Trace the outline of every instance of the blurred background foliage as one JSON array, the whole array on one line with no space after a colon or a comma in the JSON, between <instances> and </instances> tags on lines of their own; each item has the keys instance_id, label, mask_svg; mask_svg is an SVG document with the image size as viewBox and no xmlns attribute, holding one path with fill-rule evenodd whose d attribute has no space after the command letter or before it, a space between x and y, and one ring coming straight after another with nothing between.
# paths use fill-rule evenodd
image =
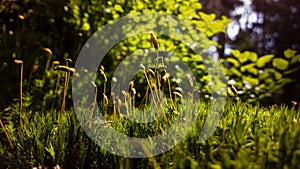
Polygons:
<instances>
[{"instance_id":1,"label":"blurred background foliage","mask_svg":"<svg viewBox=\"0 0 300 169\"><path fill-rule=\"evenodd\" d=\"M181 0L171 1L160 0L154 1L127 1L123 0L109 1L87 0L27 0L23 1L13 0L3 0L0 5L0 79L1 83L0 94L0 109L6 108L18 98L19 68L14 62L16 58L24 61L24 91L23 95L25 107L38 106L35 108L59 108L63 89L62 72L54 69L54 61L59 61L62 66L66 64L64 59L69 58L73 60L70 66L74 64L82 46L90 36L104 25L128 14L144 12L160 12L175 15L179 18L187 20L199 28L209 39L206 45L213 45L214 57L220 58L226 69L228 85L233 85L237 91L240 99L267 104L295 101L299 101L298 93L300 92L299 75L299 61L300 41L297 35L299 31L299 3L292 0L287 2L282 0L270 1L247 1L195 0L185 1ZM180 53L180 57L192 67L203 90L204 95L209 94L209 81L207 72L201 57L197 57L187 46L170 38L157 35L162 45L161 49ZM150 35L141 35L141 37L128 38L118 44L109 52L102 63L108 78L112 78L114 68L126 57L138 49L151 49ZM71 97L69 93L67 102L71 104ZM98 86L102 83L99 78ZM51 54L46 49L51 49Z\"/></svg>"},{"instance_id":2,"label":"blurred background foliage","mask_svg":"<svg viewBox=\"0 0 300 169\"><path fill-rule=\"evenodd\" d=\"M228 25L227 30L228 34L218 34L215 36L215 40L224 47L218 49L219 56L223 58L234 55L227 49L237 49L242 52L247 51L251 51L257 53L258 57L270 54L274 54L273 58L282 58L289 61L289 57L284 57L285 53L284 51L290 48L299 52L300 50L300 40L299 36L295 36L300 32L300 3L296 0L291 0L287 1L283 0L230 0L226 1L218 0L200 0L203 6L203 11L207 13L216 13L218 19L223 15L228 16L232 22ZM296 71L285 73L284 77L293 81L285 85L281 86L281 88L268 95L263 101L265 104L269 104L282 102L289 103L293 100L299 101L300 81L300 74L299 70L295 70L299 65L299 55L295 54L289 62L289 69ZM266 69L272 68L272 61L266 64ZM278 79L273 81L277 84ZM278 71L282 74L282 69Z\"/></svg>"}]
</instances>

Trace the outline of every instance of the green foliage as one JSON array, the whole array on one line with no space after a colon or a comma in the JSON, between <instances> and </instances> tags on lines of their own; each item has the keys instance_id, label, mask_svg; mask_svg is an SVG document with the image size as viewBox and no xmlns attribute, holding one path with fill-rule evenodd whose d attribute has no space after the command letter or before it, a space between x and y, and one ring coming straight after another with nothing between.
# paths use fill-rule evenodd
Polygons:
<instances>
[{"instance_id":1,"label":"green foliage","mask_svg":"<svg viewBox=\"0 0 300 169\"><path fill-rule=\"evenodd\" d=\"M200 12L199 15L202 20L201 20L196 23L195 23L199 29L203 32L209 37L211 37L219 33L224 32L225 32L225 30L230 21L227 17L223 16L222 17L221 19L216 19L216 14L212 13L213 14L207 14L203 12Z\"/></svg>"},{"instance_id":2,"label":"green foliage","mask_svg":"<svg viewBox=\"0 0 300 169\"><path fill-rule=\"evenodd\" d=\"M279 58L274 56L273 54L270 54L258 57L256 53L248 51L242 53L237 50L232 50L232 56L222 60L224 63L228 63L230 64L226 70L226 74L230 80L233 80L233 84L239 93L239 98L252 102L261 101L272 95L279 90L285 85L294 81L288 75L298 70L300 68L295 66L299 60L297 53L295 50L288 49L284 51L284 57Z\"/></svg>"},{"instance_id":3,"label":"green foliage","mask_svg":"<svg viewBox=\"0 0 300 169\"><path fill-rule=\"evenodd\" d=\"M64 1L58 0L41 2L43 1L29 0L20 2L10 1L5 2L1 8L0 16L2 25L0 29L0 46L1 52L0 65L1 81L4 82L0 91L1 98L0 107L5 108L11 103L18 91L16 81L19 75L16 66L12 64L14 59L23 59L24 63L24 87L25 99L34 103L42 102L40 107L48 107L46 103L49 103L55 93L55 76L51 78L49 84L46 85L39 80L44 78L51 70L49 67L46 71L48 60L46 53L42 50L47 47L53 51L53 55L50 59L51 61L56 60L63 61L67 58L71 58L75 60L84 42L96 31L106 24L128 14L133 14L143 12L155 12L171 14L186 20L202 31L206 36L212 39L221 33L225 33L226 28L230 21L226 16L219 16L213 13L206 13L202 11L203 5L196 0L188 1L181 0L177 1L166 1L162 0L154 1L117 1L113 0L100 2L96 0L84 1L86 0L74 0ZM289 83L292 79L286 79L290 75L298 71L297 67L300 56L295 50L289 49L285 51L281 58L272 54L260 56L254 52L247 51L242 53L236 49L232 51L233 56L225 59L227 63L234 65L226 70L229 78L237 80L237 88L246 94L244 100L253 93L256 97L249 101L254 101L259 97L258 101L272 93L266 92L274 89ZM202 61L208 59L195 55L190 46L177 41L168 37L157 35L162 49L171 52L189 65L196 76L199 83L199 88L203 89L204 96L211 94L211 89L207 86L210 81L207 71ZM126 57L138 49L147 49L151 48L148 35L140 35L123 40L113 48L101 64L105 66L108 78L112 78L114 68ZM252 89L256 87L261 88L261 91L248 92L244 87L243 80L251 80ZM201 42L203 48L207 48L212 45L222 48L219 44L212 40L205 40ZM32 73L33 66L39 66L38 71ZM62 90L59 84L58 96ZM181 31L190 31L188 27ZM280 83L276 80L283 78ZM255 79L255 78L259 79L259 85ZM55 103L59 106L60 100ZM72 98L69 94L67 98ZM192 36L189 40L193 40ZM36 96L32 96L33 92Z\"/></svg>"},{"instance_id":4,"label":"green foliage","mask_svg":"<svg viewBox=\"0 0 300 169\"><path fill-rule=\"evenodd\" d=\"M87 21L90 26L91 30L85 31L85 34L89 35L93 33L102 26L129 13L132 14L143 12L161 12L174 15L180 19L184 19L190 22L199 29L206 35L210 37L218 33L225 32L225 29L230 20L224 16L220 20L214 17L215 14L207 14L200 12L202 5L197 1L153 1L144 1L146 2L139 1L135 2L127 1L108 1L98 9L94 9L94 1L90 4L85 4L78 1L71 1L68 5L73 16L68 22L75 24L78 29ZM191 48L192 44L185 44L169 37L157 35L158 37L161 51L167 51L172 54L171 59L164 58L170 62L175 62L179 58L189 65L196 77L199 84L199 88L203 89L203 95L209 95L211 90L207 85L209 82L207 71L203 63L203 56L199 56L194 53ZM112 48L101 63L105 67L105 71L107 78L111 80L115 69L127 56L134 54L138 50L151 49L150 37L148 33L141 35L137 35L134 37L129 37L119 42L116 46ZM207 40L207 36L202 38L204 39L200 42L203 49L207 49L211 45L218 45L217 43L211 40ZM193 41L194 36L199 36L195 31L193 35L191 28L183 27L181 31L192 32L191 37L188 37L188 41ZM104 12L105 19L99 17L99 13ZM141 86L137 91L141 91L146 86L138 85ZM153 24L157 24L155 22L159 22L159 24L164 24L164 21L155 21ZM87 11L89 19L83 19L88 16L83 14ZM170 23L170 27L176 27L176 21L173 26ZM101 80L97 80L97 84L101 84ZM209 57L205 60L211 60L213 59ZM99 96L101 97L102 92L101 90ZM123 28L127 30L132 28ZM149 53L153 52L152 49Z\"/></svg>"},{"instance_id":5,"label":"green foliage","mask_svg":"<svg viewBox=\"0 0 300 169\"><path fill-rule=\"evenodd\" d=\"M82 46L89 36L106 24L128 14L133 14L143 12L161 12L174 15L191 23L206 35L200 45L205 49L212 45L222 48L216 41L209 40L221 33L225 33L226 28L230 21L226 16L217 17L214 13L206 13L201 11L203 6L197 0L189 1L165 1L161 0L155 1L112 1L101 2L94 0L89 1L79 0L42 2L31 0L18 3L13 1L5 4L5 10L1 11L1 23L3 23L0 36L1 54L5 57L1 57L1 81L6 82L0 90L1 97L8 99L1 100L1 108L6 108L14 97L6 93L17 93L16 79L20 75L11 61L16 58L24 60L24 99L28 101L27 106L39 105L36 109L43 108L48 109L54 105L60 106L61 100L56 98L61 97L62 87L62 82L60 82L56 91L56 83L59 77L57 73L52 76L53 68L48 67L49 58L43 49L48 46L53 52L51 61L56 60L63 61L70 56L74 61ZM225 59L231 65L225 71L229 77L237 82L235 86L242 94L243 100L258 101L275 92L283 86L292 81L288 76L298 70L296 66L300 58L296 51L289 49L284 52L284 56L275 58L275 55L271 54L258 57L258 53L247 51L243 52L232 50L232 56ZM178 58L189 65L196 77L203 95L207 96L211 94L211 89L208 85L211 80L202 60L213 63L212 57L197 56L191 49L192 44L184 44L169 37L157 35L160 43L160 50L168 51L173 54L170 61L175 63ZM112 78L113 70L128 56L139 49L150 49L149 36L145 34L125 39L111 49L101 64L104 66L108 79ZM33 66L39 66L38 71L32 72ZM186 27L181 30L191 32L190 28ZM195 32L189 40L193 41L193 36L198 36ZM101 79L98 79L97 84L102 85ZM72 95L68 94L68 103ZM164 21L159 21L161 25Z\"/></svg>"},{"instance_id":6,"label":"green foliage","mask_svg":"<svg viewBox=\"0 0 300 169\"><path fill-rule=\"evenodd\" d=\"M9 146L8 139L2 129L0 132L1 139L0 148L1 168L13 167L14 168L31 168L40 164L47 167L52 167L55 165L65 168L126 168L136 166L139 168L151 168L155 164L162 168L285 168L299 168L300 136L300 124L299 108L294 107L290 108L276 105L268 107L253 106L249 104L228 102L223 116L215 132L209 139L202 143L198 142L199 137L201 130L210 108L209 103L201 102L199 109L199 114L192 130L184 140L169 151L152 158L136 159L119 157L109 153L97 146L83 131L77 119L73 110L61 114L57 111L51 112L24 112L22 128L19 128L18 117L11 116L19 112L10 112L10 117L2 118L3 123L9 137L13 144L13 148ZM111 123L115 129L125 134L130 133L136 137L144 137L154 131L159 130L160 127L153 127L156 125L169 125L161 121L153 126L142 124L138 126L122 118ZM141 130L132 130L137 127ZM83 114L85 109L81 109ZM108 140L107 144L111 144Z\"/></svg>"},{"instance_id":7,"label":"green foliage","mask_svg":"<svg viewBox=\"0 0 300 169\"><path fill-rule=\"evenodd\" d=\"M270 62L274 56L273 54L268 54L270 55L267 55L259 57L259 60L258 58L256 65L258 66L256 67L262 68L266 66L266 64Z\"/></svg>"},{"instance_id":8,"label":"green foliage","mask_svg":"<svg viewBox=\"0 0 300 169\"><path fill-rule=\"evenodd\" d=\"M282 70L282 71L287 69L289 65L289 62L286 60L282 58L275 58L275 60L274 58L272 62L273 66L273 67L278 68L276 69Z\"/></svg>"},{"instance_id":9,"label":"green foliage","mask_svg":"<svg viewBox=\"0 0 300 169\"><path fill-rule=\"evenodd\" d=\"M62 62L67 58L71 58L75 60L82 46L89 36L106 24L128 14L133 14L143 12L161 12L174 15L191 22L207 35L210 37L217 33L223 32L230 20L224 16L220 19L216 19L213 14L206 14L200 11L202 6L197 0L189 1L144 1L112 1L100 2L96 0L87 1L81 0L60 1L60 0L45 2L32 0L17 3L13 1L6 4L5 10L1 11L1 23L3 23L0 36L1 53L5 56L0 58L2 64L0 71L3 75L1 81L6 81L4 88L0 90L0 95L7 99L0 106L5 109L13 98L9 93L16 93L17 89L14 79L17 79L18 74L12 64L12 60L17 58L24 60L24 67L25 95L33 103L37 103L41 101L48 102L44 99L52 96L55 92L53 88L53 81L57 79L47 79L51 82L45 86L38 85L39 80L34 79L44 79L51 70L47 67L48 59L42 49L46 47L51 49L53 54L50 60L57 60ZM108 78L112 77L112 70L127 56L138 49L148 49L152 47L149 41L149 35L142 35L137 37L133 37L126 39L113 48L102 63L105 67ZM174 52L180 58L187 61L197 75L202 87L208 83L204 67L197 65L201 65L201 56L196 56L188 46L172 39L169 37L158 37L161 45L161 50L166 50L170 52ZM204 41L202 43L204 48L210 45L218 45L213 41ZM31 72L34 66L39 66L38 71ZM181 31L189 31L187 27ZM30 96L34 93L40 96ZM42 103L41 108L46 104ZM190 41L194 38L190 36Z\"/></svg>"},{"instance_id":10,"label":"green foliage","mask_svg":"<svg viewBox=\"0 0 300 169\"><path fill-rule=\"evenodd\" d=\"M284 51L284 56L288 59L289 59L295 56L296 52L297 51L290 49L288 49Z\"/></svg>"},{"instance_id":11,"label":"green foliage","mask_svg":"<svg viewBox=\"0 0 300 169\"><path fill-rule=\"evenodd\" d=\"M300 168L298 161L299 155L299 110L289 109L285 106L279 107L262 108L241 103L228 103L225 114L213 136L201 144L197 142L210 104L201 102L198 119L194 129L184 141L170 151L154 158L133 160L134 159L118 157L105 151L97 146L84 132L76 119L75 112L71 109L62 114L57 111L61 106L63 96L65 71L56 70L54 63L50 66L51 61L58 60L64 63L66 58L71 58L75 61L80 50L87 38L104 25L128 14L155 12L171 14L187 21L202 31L204 35L199 35L187 26L180 31L192 33L188 40L192 42L195 36L203 36L203 41L199 42L204 49L212 46L223 47L213 40L216 35L224 32L230 21L226 16L217 17L214 13L209 14L201 11L202 7L198 0L188 1L184 0L172 1L159 0L155 1L101 1L95 0L43 1L29 0L27 1L5 1L1 7L0 48L1 52L0 63L0 79L3 83L0 92L0 107L7 108L0 115L4 125L0 133L0 168L31 168L40 164L51 167L57 164L64 168L128 168L132 167L147 168L158 165L165 168ZM236 96L243 100L254 102L260 101L273 94L287 84L293 81L289 75L299 70L298 64L300 59L300 55L294 50L288 49L283 52L282 58L271 54L259 56L256 52L232 50L232 56L222 60L225 66L230 65L224 69L229 81L233 82L232 89L238 90ZM193 44L185 44L175 39L158 34L160 50L169 52L173 56L165 58L166 63L174 63L181 60L188 64L197 79L201 95L208 99L212 91L210 85L214 77L208 73L215 66L212 57L203 52L201 56L196 55L192 49ZM116 112L113 108L111 97L107 104L102 100L109 90L106 80L113 78L114 69L127 57L137 51L147 50L151 53L155 51L151 46L149 33L126 38L111 49L101 64L105 73L99 74L96 80L98 90L98 103L105 114L111 115ZM111 124L119 131L139 137L144 137L162 132L161 128L172 125L172 120L168 121L159 120L150 127L144 124L138 126L120 118ZM19 76L18 69L13 63L13 59L22 59L24 63L24 83L23 104L25 111L22 118L23 125L20 124L17 100L11 102L16 96L17 87L16 82ZM141 73L134 78L137 95L142 95L149 86L145 82L145 75ZM173 101L170 95L166 113L171 119L176 117L176 105L178 100ZM71 107L71 99L70 88L68 88L67 103L67 107ZM216 86L220 85L223 81L219 79L214 81ZM179 78L183 78L184 72L176 72ZM173 92L176 84L172 83L171 88ZM45 47L50 48L51 56L47 51ZM161 25L165 21L156 21ZM140 109L147 108L143 104ZM141 130L134 130L137 126ZM134 56L133 62L138 59ZM86 114L91 113L81 110ZM73 67L71 63L68 68Z\"/></svg>"}]
</instances>

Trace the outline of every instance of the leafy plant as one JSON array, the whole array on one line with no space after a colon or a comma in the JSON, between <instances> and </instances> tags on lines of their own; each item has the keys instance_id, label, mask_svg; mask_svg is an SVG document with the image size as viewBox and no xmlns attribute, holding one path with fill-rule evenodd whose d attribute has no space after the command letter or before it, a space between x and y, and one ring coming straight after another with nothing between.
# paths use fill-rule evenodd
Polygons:
<instances>
[{"instance_id":1,"label":"leafy plant","mask_svg":"<svg viewBox=\"0 0 300 169\"><path fill-rule=\"evenodd\" d=\"M243 100L246 100L252 102L262 101L264 99L273 95L285 85L294 81L288 75L298 70L300 68L295 66L299 60L300 56L296 54L295 50L288 49L284 51L284 57L276 57L272 54L265 55L259 57L255 52L246 51L242 53L237 50L232 50L232 56L227 58L223 59L224 64L227 65L226 74L228 77L228 82L233 85L237 88L239 97Z\"/></svg>"},{"instance_id":2,"label":"leafy plant","mask_svg":"<svg viewBox=\"0 0 300 169\"><path fill-rule=\"evenodd\" d=\"M198 0L186 1L182 0L176 1L113 1L100 2L96 0L85 1L79 0L45 2L31 0L23 2L7 1L4 5L6 10L0 12L2 24L0 43L2 53L0 73L7 75L0 77L5 83L0 94L5 97L4 93L13 93L14 89L5 84L15 84L19 75L12 65L14 58L21 58L24 62L24 91L21 77L19 103L13 102L0 115L1 130L0 135L0 168L13 168L32 167L41 165L51 167L57 164L64 168L222 168L299 168L299 121L297 102L291 109L285 106L262 107L240 102L228 102L222 120L213 135L203 143L198 143L201 130L210 109L211 84L213 79L209 73L214 65L213 57L207 51L198 56L192 49L192 44L187 44L163 35L152 34L154 50L151 46L149 33L126 38L111 49L99 67L97 76L91 84L96 90L91 109L82 109L81 112L90 120L86 127L92 127L102 125L110 125L123 134L136 137L147 137L162 133L167 128L174 124L174 120L178 118L178 114L189 108L193 110L199 105L198 114L194 127L185 139L169 151L154 157L142 159L135 159L119 157L102 149L85 134L71 107L71 95L68 86L71 74L78 76L71 65L59 65L64 59L76 57L87 38L104 25L125 15L143 12L164 12L186 20L202 31L203 35L199 35L187 26L179 31L192 33L188 40L192 42L196 36L203 36L203 41L199 42L204 50L212 46L223 48L213 40L215 35L224 32L230 20L224 16L217 19L216 14L208 14L201 11L202 7ZM232 50L232 56L223 60L230 87L240 99L254 102L262 100L292 81L289 75L299 69L296 65L300 58L296 51L287 48L282 57L276 57L272 54L259 57L255 52ZM126 64L125 58L138 50L153 52L158 64L153 68L146 68L140 63L141 70L128 85L129 91L121 91L124 97L117 98L115 93L110 94L110 81L120 83L120 79L113 77L114 69L121 63ZM189 102L180 108L183 103L182 95L185 91L178 87L178 83L164 70L157 70L157 65L168 66L168 63L175 63L179 60L185 62L196 76L201 94L205 99L193 104ZM130 122L123 115L136 114L138 109L147 111L155 116L159 110L164 113L151 124ZM176 78L190 82L183 70L177 70ZM96 104L104 115L104 121L97 119L98 114L94 114ZM147 152L156 145L143 145L138 142L145 149L141 150ZM166 100L161 100L163 95L159 90L167 94ZM174 134L183 135L187 134L177 130ZM108 137L106 144L114 146ZM147 107L151 101L155 106L151 108ZM149 92L153 93L152 101L149 97ZM127 66L139 59L133 59ZM64 77L60 70L66 70ZM216 85L224 83L219 79ZM165 21L156 21L162 25ZM159 41L159 50L155 39ZM117 147L126 151L126 147ZM124 108L122 113L119 108ZM165 106L161 106L161 101Z\"/></svg>"}]
</instances>

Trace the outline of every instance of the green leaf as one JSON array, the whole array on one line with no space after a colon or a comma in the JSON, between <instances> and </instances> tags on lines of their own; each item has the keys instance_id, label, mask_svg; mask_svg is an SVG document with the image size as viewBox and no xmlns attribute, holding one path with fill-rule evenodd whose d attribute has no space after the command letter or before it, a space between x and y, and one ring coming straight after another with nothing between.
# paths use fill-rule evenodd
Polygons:
<instances>
[{"instance_id":1,"label":"green leaf","mask_svg":"<svg viewBox=\"0 0 300 169\"><path fill-rule=\"evenodd\" d=\"M221 168L223 167L218 164L209 164L209 168L214 169L223 169Z\"/></svg>"},{"instance_id":2,"label":"green leaf","mask_svg":"<svg viewBox=\"0 0 300 169\"><path fill-rule=\"evenodd\" d=\"M259 79L248 76L244 76L242 77L243 81L246 81L250 83L255 86L259 84Z\"/></svg>"},{"instance_id":3,"label":"green leaf","mask_svg":"<svg viewBox=\"0 0 300 169\"><path fill-rule=\"evenodd\" d=\"M288 61L282 58L277 58L273 59L273 66L278 69L281 70L286 70L287 69L289 65Z\"/></svg>"},{"instance_id":4,"label":"green leaf","mask_svg":"<svg viewBox=\"0 0 300 169\"><path fill-rule=\"evenodd\" d=\"M266 84L264 83L261 84L257 87L261 90L266 91Z\"/></svg>"},{"instance_id":5,"label":"green leaf","mask_svg":"<svg viewBox=\"0 0 300 169\"><path fill-rule=\"evenodd\" d=\"M229 72L239 77L242 76L242 73L235 68L233 67L229 69Z\"/></svg>"},{"instance_id":6,"label":"green leaf","mask_svg":"<svg viewBox=\"0 0 300 169\"><path fill-rule=\"evenodd\" d=\"M194 67L197 69L206 70L206 67L202 64L200 64Z\"/></svg>"},{"instance_id":7,"label":"green leaf","mask_svg":"<svg viewBox=\"0 0 300 169\"><path fill-rule=\"evenodd\" d=\"M117 4L115 6L114 4L114 8L116 11L123 12L124 12L121 5Z\"/></svg>"},{"instance_id":8,"label":"green leaf","mask_svg":"<svg viewBox=\"0 0 300 169\"><path fill-rule=\"evenodd\" d=\"M268 79L265 79L266 88L270 89L271 88L274 86L274 80L270 78L266 78Z\"/></svg>"},{"instance_id":9,"label":"green leaf","mask_svg":"<svg viewBox=\"0 0 300 169\"><path fill-rule=\"evenodd\" d=\"M202 9L202 4L198 2L197 2L193 4L193 8L196 9Z\"/></svg>"},{"instance_id":10,"label":"green leaf","mask_svg":"<svg viewBox=\"0 0 300 169\"><path fill-rule=\"evenodd\" d=\"M191 59L188 57L183 57L182 60L183 62L187 62Z\"/></svg>"},{"instance_id":11,"label":"green leaf","mask_svg":"<svg viewBox=\"0 0 300 169\"><path fill-rule=\"evenodd\" d=\"M275 78L276 80L281 78L282 76L282 74L275 70L269 72L272 72L272 74Z\"/></svg>"},{"instance_id":12,"label":"green leaf","mask_svg":"<svg viewBox=\"0 0 300 169\"><path fill-rule=\"evenodd\" d=\"M258 72L258 71L255 67L255 63L252 63L248 64L244 66L241 67L241 71L244 72L246 71L252 73L253 74L257 74Z\"/></svg>"},{"instance_id":13,"label":"green leaf","mask_svg":"<svg viewBox=\"0 0 300 169\"><path fill-rule=\"evenodd\" d=\"M259 58L258 59L256 63L257 66L261 68L262 67L264 67L267 63L271 61L274 56L273 54L268 54L270 55L266 55Z\"/></svg>"},{"instance_id":14,"label":"green leaf","mask_svg":"<svg viewBox=\"0 0 300 169\"><path fill-rule=\"evenodd\" d=\"M229 58L231 57L227 58L226 57L226 61L233 64L235 67L239 67L240 65L240 63L238 62L239 61L233 58Z\"/></svg>"},{"instance_id":15,"label":"green leaf","mask_svg":"<svg viewBox=\"0 0 300 169\"><path fill-rule=\"evenodd\" d=\"M86 24L85 22L82 26L82 30L85 31L89 31L90 29L90 24L86 22Z\"/></svg>"},{"instance_id":16,"label":"green leaf","mask_svg":"<svg viewBox=\"0 0 300 169\"><path fill-rule=\"evenodd\" d=\"M220 20L216 20L218 21L211 22L208 26L211 31L212 29L212 31L214 34L219 33L224 31L227 25L222 21Z\"/></svg>"},{"instance_id":17,"label":"green leaf","mask_svg":"<svg viewBox=\"0 0 300 169\"><path fill-rule=\"evenodd\" d=\"M247 56L250 61L255 62L256 61L258 57L256 53L254 52L245 51L247 52L243 53Z\"/></svg>"},{"instance_id":18,"label":"green leaf","mask_svg":"<svg viewBox=\"0 0 300 169\"><path fill-rule=\"evenodd\" d=\"M191 59L193 62L197 62L197 61L201 62L202 60L202 58L197 55L191 55Z\"/></svg>"},{"instance_id":19,"label":"green leaf","mask_svg":"<svg viewBox=\"0 0 300 169\"><path fill-rule=\"evenodd\" d=\"M239 50L233 50L232 48L231 52L234 57L239 58L241 54Z\"/></svg>"},{"instance_id":20,"label":"green leaf","mask_svg":"<svg viewBox=\"0 0 300 169\"><path fill-rule=\"evenodd\" d=\"M239 57L238 58L241 63L243 63L249 60L252 60L250 61L255 62L257 59L257 54L253 52L248 51L244 51L246 52L241 53Z\"/></svg>"},{"instance_id":21,"label":"green leaf","mask_svg":"<svg viewBox=\"0 0 300 169\"><path fill-rule=\"evenodd\" d=\"M48 147L45 147L46 151L49 152L49 153L54 160L55 158L55 152L52 144L50 141L50 145L48 149Z\"/></svg>"},{"instance_id":22,"label":"green leaf","mask_svg":"<svg viewBox=\"0 0 300 169\"><path fill-rule=\"evenodd\" d=\"M241 63L243 63L247 61L248 59L249 58L244 55L240 55L240 57L238 58Z\"/></svg>"},{"instance_id":23,"label":"green leaf","mask_svg":"<svg viewBox=\"0 0 300 169\"><path fill-rule=\"evenodd\" d=\"M299 62L300 58L300 54L293 56L290 62L292 63L290 64L293 64Z\"/></svg>"},{"instance_id":24,"label":"green leaf","mask_svg":"<svg viewBox=\"0 0 300 169\"><path fill-rule=\"evenodd\" d=\"M257 55L255 59L255 53L254 55L252 51L252 53L248 51L244 52L245 53L240 53L240 51L238 50L231 50L232 55L235 57L242 63L246 62L250 57L250 56L253 57L254 61L255 60L257 59Z\"/></svg>"},{"instance_id":25,"label":"green leaf","mask_svg":"<svg viewBox=\"0 0 300 169\"><path fill-rule=\"evenodd\" d=\"M258 73L258 69L254 67L251 67L247 69L249 73L251 73L255 75L259 74Z\"/></svg>"},{"instance_id":26,"label":"green leaf","mask_svg":"<svg viewBox=\"0 0 300 169\"><path fill-rule=\"evenodd\" d=\"M272 68L268 68L264 70L263 73L259 74L259 79L263 79L262 80L269 77L275 77L275 79L280 79L282 76L282 74L274 69Z\"/></svg>"},{"instance_id":27,"label":"green leaf","mask_svg":"<svg viewBox=\"0 0 300 169\"><path fill-rule=\"evenodd\" d=\"M288 49L284 51L284 55L286 58L290 58L294 56L296 54L296 50Z\"/></svg>"},{"instance_id":28,"label":"green leaf","mask_svg":"<svg viewBox=\"0 0 300 169\"><path fill-rule=\"evenodd\" d=\"M260 73L258 77L260 78L258 79L264 79L270 76L270 74L266 71L262 71L264 72Z\"/></svg>"},{"instance_id":29,"label":"green leaf","mask_svg":"<svg viewBox=\"0 0 300 169\"><path fill-rule=\"evenodd\" d=\"M145 8L144 3L142 3L139 1L138 0L137 9L141 10Z\"/></svg>"},{"instance_id":30,"label":"green leaf","mask_svg":"<svg viewBox=\"0 0 300 169\"><path fill-rule=\"evenodd\" d=\"M200 15L204 22L211 22L216 18L216 14L212 13L213 14L207 14L203 12L200 12Z\"/></svg>"}]
</instances>

